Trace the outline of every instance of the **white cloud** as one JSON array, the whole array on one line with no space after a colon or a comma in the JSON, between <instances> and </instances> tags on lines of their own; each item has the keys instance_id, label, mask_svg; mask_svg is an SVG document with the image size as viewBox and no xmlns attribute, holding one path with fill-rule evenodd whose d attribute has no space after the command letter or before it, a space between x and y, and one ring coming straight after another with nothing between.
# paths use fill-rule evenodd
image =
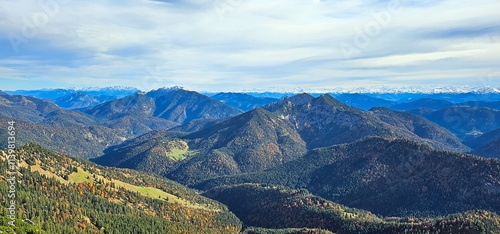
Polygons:
<instances>
[{"instance_id":1,"label":"white cloud","mask_svg":"<svg viewBox=\"0 0 500 234\"><path fill-rule=\"evenodd\" d=\"M179 85L202 90L211 89L236 90L274 86L293 87L318 87L378 85L413 85L422 82L447 83L459 85L470 84L473 77L479 77L486 71L498 75L499 70L500 16L497 12L500 2L496 0L481 0L473 2L461 0L435 1L348 1L278 0L274 1L252 0L227 0L153 1L139 0L87 2L82 0L64 1L19 0L3 2L0 11L0 44L6 50L0 53L0 70L13 77L34 77L49 80L52 86L74 86L83 85L102 86L124 84L145 89L166 85ZM349 60L342 49L341 44L352 46L355 50ZM490 83L499 87L500 77L494 77ZM9 40L15 38L13 49ZM41 2L57 3L47 5Z\"/></svg>"}]
</instances>

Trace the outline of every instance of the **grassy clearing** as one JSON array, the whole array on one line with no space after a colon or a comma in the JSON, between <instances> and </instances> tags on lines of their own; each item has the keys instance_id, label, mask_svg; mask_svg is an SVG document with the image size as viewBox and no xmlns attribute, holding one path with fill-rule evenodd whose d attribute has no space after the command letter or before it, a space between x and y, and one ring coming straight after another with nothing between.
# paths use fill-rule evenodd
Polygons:
<instances>
[{"instance_id":1,"label":"grassy clearing","mask_svg":"<svg viewBox=\"0 0 500 234\"><path fill-rule=\"evenodd\" d=\"M186 154L188 151L187 147L186 149L173 149L169 152L166 152L167 156L174 160L183 160L187 157Z\"/></svg>"},{"instance_id":2,"label":"grassy clearing","mask_svg":"<svg viewBox=\"0 0 500 234\"><path fill-rule=\"evenodd\" d=\"M157 188L152 187L138 186L127 183L117 180L109 180L100 175L92 174L86 171L82 168L78 166L78 172L74 172L69 175L67 180L49 171L42 169L40 165L40 162L36 162L36 165L31 165L30 167L32 172L37 172L48 177L49 178L53 178L64 184L75 183L94 182L94 180L103 180L104 183L109 183L113 182L116 187L121 187L133 192L137 192L143 196L149 197L155 199L161 200L165 200L170 203L177 203L190 208L196 209L200 209L213 210L208 208L205 206L195 203L189 201L178 197L172 194L166 192ZM26 162L22 161L19 165L26 168L29 166Z\"/></svg>"},{"instance_id":3,"label":"grassy clearing","mask_svg":"<svg viewBox=\"0 0 500 234\"><path fill-rule=\"evenodd\" d=\"M68 178L68 182L80 183L87 182L91 182L92 180L92 174L89 173L80 168L78 168L78 172L75 172L69 175Z\"/></svg>"},{"instance_id":4,"label":"grassy clearing","mask_svg":"<svg viewBox=\"0 0 500 234\"><path fill-rule=\"evenodd\" d=\"M188 207L195 209L208 209L208 208L199 204L193 203L184 199L178 197L157 188L151 187L138 186L127 183L117 180L109 180L99 175L95 175L95 178L104 181L104 183L109 183L113 182L116 187L121 187L132 192L137 192L143 196L148 197L155 199L168 201L170 203L177 203L182 205ZM80 183L87 182L93 182L94 178L94 175L84 170L78 166L78 172L74 172L68 176L68 182Z\"/></svg>"},{"instance_id":5,"label":"grassy clearing","mask_svg":"<svg viewBox=\"0 0 500 234\"><path fill-rule=\"evenodd\" d=\"M165 149L165 155L171 159L177 161L186 159L188 155L187 154L189 150L189 148L188 144L184 141L177 139L174 140L166 142Z\"/></svg>"},{"instance_id":6,"label":"grassy clearing","mask_svg":"<svg viewBox=\"0 0 500 234\"><path fill-rule=\"evenodd\" d=\"M31 165L31 172L37 172L41 174L41 175L45 175L48 178L53 178L64 184L68 184L69 182L61 177L49 171L47 171L42 169L39 163L35 164L37 165ZM21 164L22 167L28 167L28 165L27 163L23 161Z\"/></svg>"}]
</instances>

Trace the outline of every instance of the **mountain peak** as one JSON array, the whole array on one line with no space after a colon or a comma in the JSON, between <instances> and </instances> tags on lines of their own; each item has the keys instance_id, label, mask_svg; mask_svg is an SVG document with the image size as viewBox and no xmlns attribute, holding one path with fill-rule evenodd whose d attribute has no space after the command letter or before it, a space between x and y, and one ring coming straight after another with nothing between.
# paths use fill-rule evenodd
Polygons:
<instances>
[{"instance_id":1,"label":"mountain peak","mask_svg":"<svg viewBox=\"0 0 500 234\"><path fill-rule=\"evenodd\" d=\"M339 108L344 108L346 109L351 108L351 107L342 102L341 102L333 97L329 94L325 94L316 98L311 101L314 104L324 104Z\"/></svg>"},{"instance_id":2,"label":"mountain peak","mask_svg":"<svg viewBox=\"0 0 500 234\"><path fill-rule=\"evenodd\" d=\"M155 90L152 90L146 93L146 95L150 97L155 99L159 97L167 95L181 91L184 91L191 92L186 89L182 87L178 86L174 86L172 87L165 87L159 88Z\"/></svg>"},{"instance_id":3,"label":"mountain peak","mask_svg":"<svg viewBox=\"0 0 500 234\"><path fill-rule=\"evenodd\" d=\"M158 89L158 90L171 91L186 90L187 90L187 89L181 86L176 86L168 87L164 86L164 87Z\"/></svg>"},{"instance_id":4,"label":"mountain peak","mask_svg":"<svg viewBox=\"0 0 500 234\"><path fill-rule=\"evenodd\" d=\"M314 97L309 94L305 93L301 93L303 94L298 94L293 96L282 99L290 102L296 105L300 105L304 103L308 102L314 99Z\"/></svg>"},{"instance_id":5,"label":"mountain peak","mask_svg":"<svg viewBox=\"0 0 500 234\"><path fill-rule=\"evenodd\" d=\"M273 112L286 106L288 106L291 104L296 106L304 104L309 102L315 98L309 94L305 93L301 93L303 94L298 94L293 96L287 97L285 97L276 102L268 104L269 105L264 106L265 109L269 111Z\"/></svg>"}]
</instances>

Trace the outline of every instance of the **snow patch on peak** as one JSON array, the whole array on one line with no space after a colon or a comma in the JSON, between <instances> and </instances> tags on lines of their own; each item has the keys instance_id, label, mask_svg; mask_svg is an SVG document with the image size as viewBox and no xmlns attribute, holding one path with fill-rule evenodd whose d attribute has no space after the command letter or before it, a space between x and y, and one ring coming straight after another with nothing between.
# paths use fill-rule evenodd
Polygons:
<instances>
[{"instance_id":1,"label":"snow patch on peak","mask_svg":"<svg viewBox=\"0 0 500 234\"><path fill-rule=\"evenodd\" d=\"M329 93L338 94L349 93L353 94L358 93L362 93L383 94L392 93L396 94L400 93L427 94L462 93L476 93L480 94L495 93L500 93L500 87L479 85L473 86L465 85L467 86L438 86L422 85L420 86L409 86L395 87L381 86L359 87L345 87L323 88L293 88L293 89L273 87L266 89L246 89L241 92L246 93L264 93L268 92L273 93L283 93L288 94L309 93L314 94Z\"/></svg>"}]
</instances>

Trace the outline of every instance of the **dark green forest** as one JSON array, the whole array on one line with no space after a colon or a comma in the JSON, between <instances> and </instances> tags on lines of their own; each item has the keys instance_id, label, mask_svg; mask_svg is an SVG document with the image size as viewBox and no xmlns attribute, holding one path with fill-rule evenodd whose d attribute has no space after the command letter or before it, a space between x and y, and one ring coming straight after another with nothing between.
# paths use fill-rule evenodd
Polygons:
<instances>
[{"instance_id":1,"label":"dark green forest","mask_svg":"<svg viewBox=\"0 0 500 234\"><path fill-rule=\"evenodd\" d=\"M2 207L0 211L2 216L2 228L7 231L14 231L18 233L128 233L236 233L242 228L239 219L230 212L222 204L200 196L196 192L173 182L128 170L104 168L82 160L72 158L47 150L40 146L29 144L17 150L19 160L19 173L17 177L16 198L17 208L15 228L8 225L6 215L8 211L6 207L10 199L5 196L8 190L5 176L0 183L0 192L2 196ZM153 198L140 191L135 191L129 188L147 188L154 187L172 195L173 199ZM8 165L5 161L5 152L2 151L2 162L0 167L1 171L6 171ZM87 177L81 178L77 177L84 172L88 173ZM30 224L22 220L29 220L34 224ZM76 184L72 181L84 180Z\"/></svg>"}]
</instances>

